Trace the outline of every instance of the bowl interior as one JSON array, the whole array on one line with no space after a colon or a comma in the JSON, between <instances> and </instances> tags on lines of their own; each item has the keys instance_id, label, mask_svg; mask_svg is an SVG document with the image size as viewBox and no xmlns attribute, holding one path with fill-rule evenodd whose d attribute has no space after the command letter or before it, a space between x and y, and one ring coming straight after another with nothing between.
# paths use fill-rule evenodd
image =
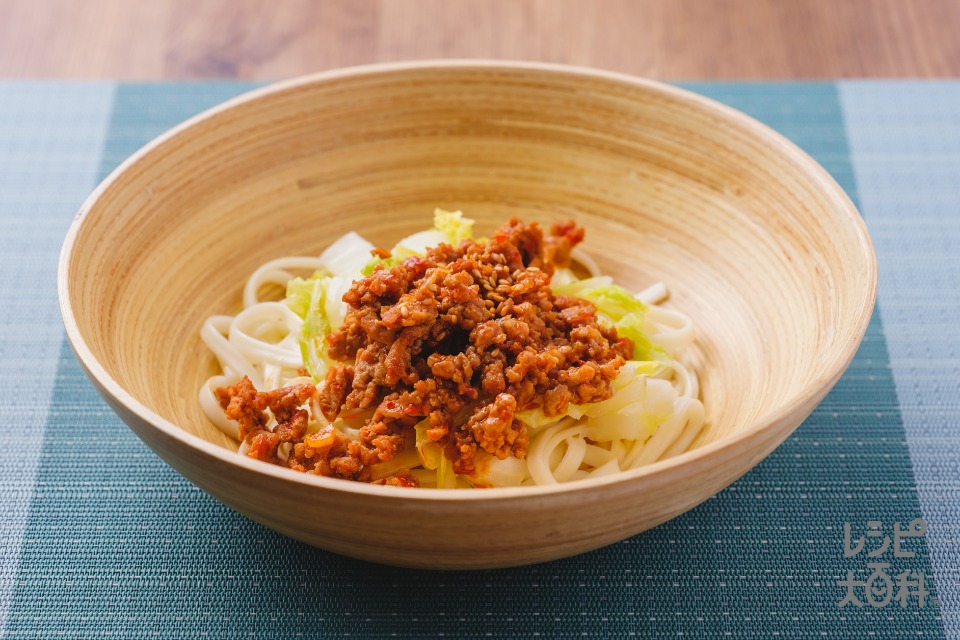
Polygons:
<instances>
[{"instance_id":1,"label":"bowl interior","mask_svg":"<svg viewBox=\"0 0 960 640\"><path fill-rule=\"evenodd\" d=\"M479 220L479 233L487 234L510 215L548 222L572 216L588 230L584 248L619 283L636 290L662 280L671 292L669 305L690 314L698 331L694 363L700 375L708 422L694 448L762 424L765 418L835 381L859 341L872 303L875 277L869 241L849 201L820 168L790 144L760 125L697 97L653 83L541 67L476 65L407 66L327 75L266 90L205 115L156 142L125 165L86 206L66 262L64 286L79 335L108 376L142 404L175 425L223 448L235 446L204 417L197 402L197 388L214 370L215 360L199 340L199 326L208 315L237 312L244 280L262 262L284 255L315 255L345 231L354 230L385 247L409 232L428 226L434 207L460 209Z\"/></svg>"}]
</instances>

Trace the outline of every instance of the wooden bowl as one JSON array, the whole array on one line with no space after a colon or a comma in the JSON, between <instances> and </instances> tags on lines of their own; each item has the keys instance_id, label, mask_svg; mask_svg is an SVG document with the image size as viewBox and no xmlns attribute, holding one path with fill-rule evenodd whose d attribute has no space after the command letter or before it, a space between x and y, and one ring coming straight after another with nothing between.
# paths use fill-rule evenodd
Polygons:
<instances>
[{"instance_id":1,"label":"wooden bowl","mask_svg":"<svg viewBox=\"0 0 960 640\"><path fill-rule=\"evenodd\" d=\"M463 61L370 66L323 73L256 90L197 116L151 142L113 172L85 202L66 238L59 267L59 295L69 341L99 392L134 432L171 466L223 503L284 534L337 553L390 564L438 568L480 568L535 563L592 550L655 526L708 499L762 460L804 420L846 369L867 327L875 299L876 269L871 243L858 212L827 172L785 138L741 113L677 88L617 74L541 64ZM692 316L699 334L694 351L708 423L689 452L632 472L553 487L455 491L382 487L301 474L242 457L200 411L196 392L216 363L197 335L203 319L212 314L237 312L244 280L260 264L279 255L315 255L340 234L354 229L383 246L427 225L434 207L467 211L485 234L511 215L548 222L573 215L587 230L585 248L615 280L635 290L663 280L672 292L670 304Z\"/></svg>"}]
</instances>

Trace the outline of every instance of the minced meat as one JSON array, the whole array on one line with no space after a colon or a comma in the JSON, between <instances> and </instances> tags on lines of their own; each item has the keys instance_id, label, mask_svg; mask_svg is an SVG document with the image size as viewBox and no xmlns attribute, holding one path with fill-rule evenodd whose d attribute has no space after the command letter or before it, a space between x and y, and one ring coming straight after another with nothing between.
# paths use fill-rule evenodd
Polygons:
<instances>
[{"instance_id":1,"label":"minced meat","mask_svg":"<svg viewBox=\"0 0 960 640\"><path fill-rule=\"evenodd\" d=\"M427 420L427 437L441 445L457 473L470 474L479 448L500 458L525 456L528 442L526 426L515 417L518 412L539 407L549 416L563 415L570 403L598 402L612 396L611 382L634 349L630 340L598 324L594 305L583 299L553 295L548 284L555 267L569 266L571 249L583 239L583 229L569 221L554 225L546 236L536 222L526 224L513 217L486 242L464 240L457 248L445 243L389 268L379 264L369 276L356 281L343 298L350 308L341 327L327 337L328 356L344 363L331 367L319 389L318 407L329 421L342 414L373 410L355 441L332 429L304 436L306 416L294 410L315 392L309 384L258 394L247 381L216 393L230 418L240 422L241 436L249 443L249 455L312 473L370 481L370 465L388 461L414 441L414 425ZM406 487L416 480L403 472L384 482ZM282 442L295 443L285 462L276 453ZM266 429L268 407L279 422L273 432ZM373 255L386 260L390 253L378 248Z\"/></svg>"}]
</instances>

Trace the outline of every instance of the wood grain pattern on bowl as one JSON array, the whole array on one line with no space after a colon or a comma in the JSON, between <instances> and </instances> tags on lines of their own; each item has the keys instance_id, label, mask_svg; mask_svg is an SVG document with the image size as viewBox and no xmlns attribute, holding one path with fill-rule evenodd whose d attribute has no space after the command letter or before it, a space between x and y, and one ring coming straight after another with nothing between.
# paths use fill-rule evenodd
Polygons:
<instances>
[{"instance_id":1,"label":"wood grain pattern on bowl","mask_svg":"<svg viewBox=\"0 0 960 640\"><path fill-rule=\"evenodd\" d=\"M766 456L810 413L844 371L864 334L875 298L876 270L870 239L851 201L821 167L784 138L737 112L676 88L613 74L539 64L450 62L373 66L320 74L258 90L199 116L155 140L116 170L86 202L68 234L61 259L59 288L68 338L98 389L127 424L170 465L224 503L282 533L344 554L394 564L434 567L491 567L537 562L593 549L657 525L715 494ZM620 476L561 486L449 492L375 487L293 473L240 457L232 443L205 418L196 401L197 389L216 364L197 336L204 317L238 311L242 284L255 267L276 256L316 254L349 229L385 246L426 224L436 206L466 211L486 234L510 215L547 222L572 215L588 230L584 247L616 281L636 290L661 279L671 289L671 305L691 315L699 332L694 351L708 423L688 453Z\"/></svg>"}]
</instances>

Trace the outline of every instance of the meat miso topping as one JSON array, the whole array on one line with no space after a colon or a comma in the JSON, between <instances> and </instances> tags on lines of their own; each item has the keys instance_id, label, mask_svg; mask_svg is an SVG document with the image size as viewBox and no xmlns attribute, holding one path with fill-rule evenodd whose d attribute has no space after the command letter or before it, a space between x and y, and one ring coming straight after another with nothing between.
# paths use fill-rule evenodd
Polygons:
<instances>
[{"instance_id":1,"label":"meat miso topping","mask_svg":"<svg viewBox=\"0 0 960 640\"><path fill-rule=\"evenodd\" d=\"M319 385L304 384L258 393L248 379L215 393L228 418L237 421L249 456L309 473L363 481L374 480L374 466L388 461L413 444L418 423L429 439L440 446L458 474L471 474L479 450L501 458L525 456L528 443L527 426L515 417L519 412L540 407L548 417L565 414L568 405L602 401L612 396L611 383L633 351L633 342L598 323L595 306L582 298L552 295L549 282L555 267L569 267L571 249L583 240L584 230L570 221L553 225L546 235L536 222L526 224L513 217L487 241L464 240L457 248L444 243L392 266L389 252L378 248L371 253L382 260L367 277L357 280L342 298L350 306L343 325L326 337L327 356L335 362ZM368 415L353 439L329 423L317 433L308 433L309 412L301 406L310 401L326 421ZM377 481L402 486L416 485L416 479L403 469ZM277 426L268 429L271 414Z\"/></svg>"}]
</instances>

